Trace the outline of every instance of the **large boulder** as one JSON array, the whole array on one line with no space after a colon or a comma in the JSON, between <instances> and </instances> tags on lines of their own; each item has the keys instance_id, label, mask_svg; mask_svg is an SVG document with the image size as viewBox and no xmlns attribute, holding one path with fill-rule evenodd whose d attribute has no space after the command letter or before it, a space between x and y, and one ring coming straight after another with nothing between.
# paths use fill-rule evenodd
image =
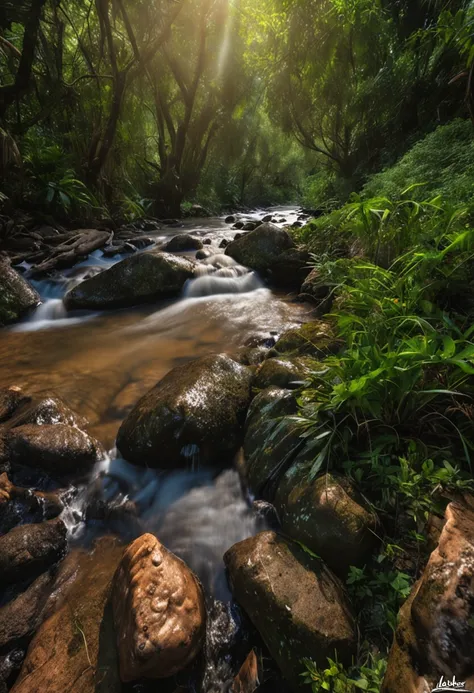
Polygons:
<instances>
[{"instance_id":1,"label":"large boulder","mask_svg":"<svg viewBox=\"0 0 474 693\"><path fill-rule=\"evenodd\" d=\"M195 264L190 260L167 253L143 252L132 256L118 263L107 270L77 285L66 294L64 302L68 309L83 309L100 310L126 307L155 301L160 299L179 295L186 281L194 276Z\"/></svg>"},{"instance_id":2,"label":"large boulder","mask_svg":"<svg viewBox=\"0 0 474 693\"><path fill-rule=\"evenodd\" d=\"M62 693L69 691L76 693L120 693L121 687L118 672L118 663L111 605L109 600L113 575L124 549L109 538L103 538L91 554L81 551L74 551L61 565L52 595L45 608L43 621L30 645L19 678L11 690L15 693L31 693L35 692Z\"/></svg>"},{"instance_id":3,"label":"large boulder","mask_svg":"<svg viewBox=\"0 0 474 693\"><path fill-rule=\"evenodd\" d=\"M183 467L190 463L217 465L221 466L233 456L241 443L245 418L251 395L251 370L222 354L207 356L177 367L170 372L149 392L140 400L121 425L117 438L117 447L125 459L137 465L166 468Z\"/></svg>"},{"instance_id":4,"label":"large boulder","mask_svg":"<svg viewBox=\"0 0 474 693\"><path fill-rule=\"evenodd\" d=\"M0 326L16 322L23 317L40 303L40 296L33 288L18 272L14 270L6 260L0 258Z\"/></svg>"},{"instance_id":5,"label":"large boulder","mask_svg":"<svg viewBox=\"0 0 474 693\"><path fill-rule=\"evenodd\" d=\"M100 443L79 429L65 424L26 424L10 429L4 439L10 461L32 467L39 467L54 476L62 476L74 473L83 473L89 470L93 465L104 457L105 453Z\"/></svg>"},{"instance_id":6,"label":"large boulder","mask_svg":"<svg viewBox=\"0 0 474 693\"><path fill-rule=\"evenodd\" d=\"M183 233L175 236L164 246L163 250L167 252L182 252L194 250L199 250L203 248L203 244L201 240L188 234Z\"/></svg>"},{"instance_id":7,"label":"large boulder","mask_svg":"<svg viewBox=\"0 0 474 693\"><path fill-rule=\"evenodd\" d=\"M311 658L320 667L327 666L327 657L334 658L335 651L340 662L349 663L354 652L356 643L354 624L341 584L321 560L311 555L295 543L268 530L234 545L224 556L234 597L250 618L285 677L295 691L306 690L302 683L302 658Z\"/></svg>"},{"instance_id":8,"label":"large boulder","mask_svg":"<svg viewBox=\"0 0 474 693\"><path fill-rule=\"evenodd\" d=\"M121 680L127 682L142 678L166 678L185 668L198 654L204 642L206 614L203 592L199 582L183 561L170 552L152 534L144 534L131 543L125 551L115 577L113 591L113 607L119 657Z\"/></svg>"},{"instance_id":9,"label":"large boulder","mask_svg":"<svg viewBox=\"0 0 474 693\"><path fill-rule=\"evenodd\" d=\"M37 524L23 525L15 528L0 538L0 583L6 584L31 578L41 573L63 557L67 546L67 532L64 524L60 518Z\"/></svg>"},{"instance_id":10,"label":"large boulder","mask_svg":"<svg viewBox=\"0 0 474 693\"><path fill-rule=\"evenodd\" d=\"M290 235L286 231L271 223L264 223L254 230L229 244L226 248L226 254L229 255L240 264L258 271L265 272L270 269L273 264L283 251L287 250L293 246L293 242Z\"/></svg>"},{"instance_id":11,"label":"large boulder","mask_svg":"<svg viewBox=\"0 0 474 693\"><path fill-rule=\"evenodd\" d=\"M474 639L474 512L460 504L451 503L446 510L446 522L441 534L438 547L432 553L423 574L401 610L392 648L389 657L387 671L382 688L382 693L397 693L402 690L408 693L422 693L435 689L442 676L445 682L455 678L457 682L465 682L465 690L474 690L474 650L472 646Z\"/></svg>"},{"instance_id":12,"label":"large boulder","mask_svg":"<svg viewBox=\"0 0 474 693\"><path fill-rule=\"evenodd\" d=\"M374 549L376 542L377 517L357 493L352 484L347 478L331 474L323 474L315 479L311 478L311 469L313 462L293 465L281 479L275 499L275 505L281 524L283 532L290 537L302 543L322 558L334 572L344 578L351 565L359 566L363 564Z\"/></svg>"}]
</instances>

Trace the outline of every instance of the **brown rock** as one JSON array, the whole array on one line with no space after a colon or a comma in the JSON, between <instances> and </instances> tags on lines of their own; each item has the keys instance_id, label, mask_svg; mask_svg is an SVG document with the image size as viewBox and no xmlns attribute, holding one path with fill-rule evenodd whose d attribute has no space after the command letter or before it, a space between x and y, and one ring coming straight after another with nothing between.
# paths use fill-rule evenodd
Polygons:
<instances>
[{"instance_id":1,"label":"brown rock","mask_svg":"<svg viewBox=\"0 0 474 693\"><path fill-rule=\"evenodd\" d=\"M26 643L33 635L40 623L42 613L55 580L50 571L41 575L30 585L26 591L0 609L0 650L4 651L19 645L24 647Z\"/></svg>"},{"instance_id":2,"label":"brown rock","mask_svg":"<svg viewBox=\"0 0 474 693\"><path fill-rule=\"evenodd\" d=\"M466 690L474 690L474 650L472 646L474 639L474 512L457 503L451 503L446 510L446 523L442 531L438 547L432 553L423 575L414 588L409 598L400 611L398 626L389 658L387 671L382 688L382 693L393 693L403 690L409 693L424 693L433 689L443 675L445 681L455 676L457 681L466 682Z\"/></svg>"},{"instance_id":3,"label":"brown rock","mask_svg":"<svg viewBox=\"0 0 474 693\"><path fill-rule=\"evenodd\" d=\"M63 475L73 473L79 473L89 470L98 460L102 459L104 452L100 443L84 432L74 427L63 424L52 425L48 424L43 425L27 424L11 429L6 436L5 441L11 461L30 466L39 467L54 475Z\"/></svg>"},{"instance_id":4,"label":"brown rock","mask_svg":"<svg viewBox=\"0 0 474 693\"><path fill-rule=\"evenodd\" d=\"M18 680L12 689L12 693L120 693L121 685L119 681L112 612L109 600L112 578L124 549L114 541L107 537L99 541L94 551L90 555L83 551L75 551L62 563L54 588L53 594L45 608L45 619L30 644L25 661Z\"/></svg>"},{"instance_id":5,"label":"brown rock","mask_svg":"<svg viewBox=\"0 0 474 693\"><path fill-rule=\"evenodd\" d=\"M0 538L0 582L6 584L32 577L41 573L63 557L67 547L66 528L62 520L57 519L37 524L23 525L15 528Z\"/></svg>"},{"instance_id":6,"label":"brown rock","mask_svg":"<svg viewBox=\"0 0 474 693\"><path fill-rule=\"evenodd\" d=\"M145 534L130 544L124 553L114 581L113 597L114 620L117 633L121 679L125 682L141 678L166 678L185 668L198 654L204 642L206 613L202 590L198 580L184 563L168 550L152 534Z\"/></svg>"},{"instance_id":7,"label":"brown rock","mask_svg":"<svg viewBox=\"0 0 474 693\"><path fill-rule=\"evenodd\" d=\"M356 643L353 620L341 584L320 559L311 556L298 545L268 530L234 545L224 556L234 596L246 612L259 632L269 651L293 690L305 690L301 677L301 660L306 657L314 660L319 667L327 666L327 657L334 657L335 650L341 663L350 662Z\"/></svg>"}]
</instances>

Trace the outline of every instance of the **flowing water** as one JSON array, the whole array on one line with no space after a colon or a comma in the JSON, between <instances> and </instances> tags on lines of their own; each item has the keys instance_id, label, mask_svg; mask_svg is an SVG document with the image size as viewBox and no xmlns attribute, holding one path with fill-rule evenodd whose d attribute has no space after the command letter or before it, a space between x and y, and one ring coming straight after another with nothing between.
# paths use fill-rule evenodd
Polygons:
<instances>
[{"instance_id":1,"label":"flowing water","mask_svg":"<svg viewBox=\"0 0 474 693\"><path fill-rule=\"evenodd\" d=\"M306 309L286 296L276 294L266 288L258 276L236 265L225 254L217 257L219 270L215 272L216 256L203 261L199 277L188 283L180 299L139 308L103 313L67 313L61 300L65 291L84 279L123 258L105 258L98 250L84 262L52 279L35 283L44 302L28 320L2 332L0 340L0 386L18 385L31 394L59 395L75 410L89 419L89 432L97 437L110 452L110 457L94 473L88 485L79 488L71 505L64 514L73 542L85 542L95 522L86 522L86 507L91 507L91 498L97 493L112 506L124 507L133 500L139 517L113 527L127 538L151 530L172 550L182 557L200 577L208 595L222 605L213 622L218 631L224 619L232 633L236 627L228 607L230 597L223 572L222 555L232 544L259 531L263 525L243 495L237 471L230 469L216 477L208 470L182 471L166 475L156 470L139 469L117 458L113 451L116 432L121 422L139 398L153 386L173 367L200 356L223 351L231 354L246 344L272 340L284 330L304 320ZM181 232L211 239L215 251L223 238L232 239L236 232L218 218L185 221L181 228L172 228L154 233L156 245ZM205 691L221 690L229 673L222 664L226 657L209 669ZM277 213L291 223L296 219L296 209L281 208ZM266 212L254 212L248 219L260 219Z\"/></svg>"}]
</instances>

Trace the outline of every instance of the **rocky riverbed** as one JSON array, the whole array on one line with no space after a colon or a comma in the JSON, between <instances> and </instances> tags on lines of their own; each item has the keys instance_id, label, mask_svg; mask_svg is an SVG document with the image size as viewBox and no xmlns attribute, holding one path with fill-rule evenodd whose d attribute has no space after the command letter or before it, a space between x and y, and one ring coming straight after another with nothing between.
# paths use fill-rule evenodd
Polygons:
<instances>
[{"instance_id":1,"label":"rocky riverbed","mask_svg":"<svg viewBox=\"0 0 474 693\"><path fill-rule=\"evenodd\" d=\"M287 227L300 223L297 209L286 208L227 218L157 224L144 248L132 244L141 229L104 236L76 233L60 252L50 251L51 240L32 251L11 249L0 270L0 387L0 691L105 692L185 691L249 693L306 690L301 677L305 657L323 668L336 651L339 662L349 664L359 648L353 609L344 586L350 566L361 566L377 548L383 528L372 507L348 478L322 471L314 477L311 440L302 436L296 417L299 388L321 359L342 348L331 320L322 319L327 293L311 270L305 248L296 247ZM403 610L383 690L393 693L402 679L404 690L423 691L456 658L456 670L472 676L469 651L457 647L456 617L470 623L474 514L467 501L448 506L446 524L424 574ZM421 645L430 637L430 651Z\"/></svg>"}]
</instances>

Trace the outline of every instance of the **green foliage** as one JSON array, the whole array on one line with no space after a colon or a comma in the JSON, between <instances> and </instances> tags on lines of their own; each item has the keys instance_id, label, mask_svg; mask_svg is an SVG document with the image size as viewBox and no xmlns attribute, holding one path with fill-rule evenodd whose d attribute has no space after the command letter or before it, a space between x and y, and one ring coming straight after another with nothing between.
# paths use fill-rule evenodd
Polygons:
<instances>
[{"instance_id":1,"label":"green foliage","mask_svg":"<svg viewBox=\"0 0 474 693\"><path fill-rule=\"evenodd\" d=\"M356 693L361 690L370 693L379 693L386 667L386 659L370 655L364 665L347 669L335 659L328 658L328 667L322 670L318 668L312 660L304 659L302 663L306 669L302 674L303 682L311 687L312 693L320 693L324 691L331 693Z\"/></svg>"},{"instance_id":2,"label":"green foliage","mask_svg":"<svg viewBox=\"0 0 474 693\"><path fill-rule=\"evenodd\" d=\"M372 176L364 187L362 195L364 199L380 196L399 199L403 190L417 183L422 183L423 187L413 191L418 200L441 195L443 199L448 200L454 205L460 203L472 205L474 194L474 147L473 126L470 121L457 119L448 125L441 126L414 145L394 166Z\"/></svg>"}]
</instances>

